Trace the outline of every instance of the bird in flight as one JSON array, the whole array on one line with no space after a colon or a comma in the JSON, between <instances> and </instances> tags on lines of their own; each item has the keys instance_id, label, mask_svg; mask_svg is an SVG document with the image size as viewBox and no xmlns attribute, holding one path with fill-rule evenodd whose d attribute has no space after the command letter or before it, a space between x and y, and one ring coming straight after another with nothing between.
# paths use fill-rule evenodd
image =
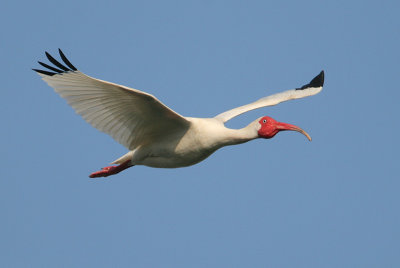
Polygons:
<instances>
[{"instance_id":1,"label":"bird in flight","mask_svg":"<svg viewBox=\"0 0 400 268\"><path fill-rule=\"evenodd\" d=\"M53 87L56 92L67 101L70 106L90 124L99 130L108 134L130 151L113 162L112 166L104 167L99 171L91 173L89 177L105 177L116 174L135 165L141 165L160 168L175 168L193 165L205 159L221 147L244 143L254 139L261 138L268 139L274 137L278 132L290 130L300 132L311 141L311 137L302 129L294 125L279 122L268 116L258 118L242 129L230 129L225 126L225 122L243 113L263 107L275 105L285 101L307 97L317 94L322 90L324 81L324 71L320 72L311 82L301 87L268 96L246 105L235 108L219 114L212 118L201 118L185 117L172 110L152 95L136 89L93 78L77 70L59 49L62 64L46 52L47 58L54 66L41 62L37 62L47 70L34 69L49 86Z\"/></svg>"}]
</instances>

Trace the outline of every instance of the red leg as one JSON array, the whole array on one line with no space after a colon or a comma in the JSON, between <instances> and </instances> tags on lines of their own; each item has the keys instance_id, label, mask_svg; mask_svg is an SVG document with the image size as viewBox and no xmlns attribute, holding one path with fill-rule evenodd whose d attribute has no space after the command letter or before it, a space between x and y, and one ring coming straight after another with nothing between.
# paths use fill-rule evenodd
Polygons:
<instances>
[{"instance_id":1,"label":"red leg","mask_svg":"<svg viewBox=\"0 0 400 268\"><path fill-rule=\"evenodd\" d=\"M89 175L90 178L103 177L105 177L116 174L132 166L134 166L130 164L130 160L127 160L127 161L119 165L115 166L110 166L102 168L100 171L94 172Z\"/></svg>"}]
</instances>

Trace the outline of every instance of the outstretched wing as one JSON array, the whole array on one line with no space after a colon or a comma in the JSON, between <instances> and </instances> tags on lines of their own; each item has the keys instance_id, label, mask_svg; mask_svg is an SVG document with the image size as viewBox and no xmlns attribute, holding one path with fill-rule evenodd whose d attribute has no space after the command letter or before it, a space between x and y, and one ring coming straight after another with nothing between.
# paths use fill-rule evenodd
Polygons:
<instances>
[{"instance_id":1,"label":"outstretched wing","mask_svg":"<svg viewBox=\"0 0 400 268\"><path fill-rule=\"evenodd\" d=\"M42 70L34 69L42 78L46 82L72 106L86 121L99 130L108 134L124 146L131 150L142 144L152 141L163 135L170 133L187 129L190 123L183 117L166 106L153 96L147 93L120 85L104 81L90 77L77 70L69 61L65 56L61 50L59 50L60 55L65 65L63 65L46 52L47 59L56 67L40 62L38 63L49 70Z\"/></svg>"},{"instance_id":2,"label":"outstretched wing","mask_svg":"<svg viewBox=\"0 0 400 268\"><path fill-rule=\"evenodd\" d=\"M302 98L314 95L318 93L322 90L324 81L324 71L321 71L311 82L305 85L300 88L289 90L269 96L260 99L252 103L229 110L216 116L215 118L223 122L225 122L243 113L256 109L263 107L275 105L285 101Z\"/></svg>"}]
</instances>

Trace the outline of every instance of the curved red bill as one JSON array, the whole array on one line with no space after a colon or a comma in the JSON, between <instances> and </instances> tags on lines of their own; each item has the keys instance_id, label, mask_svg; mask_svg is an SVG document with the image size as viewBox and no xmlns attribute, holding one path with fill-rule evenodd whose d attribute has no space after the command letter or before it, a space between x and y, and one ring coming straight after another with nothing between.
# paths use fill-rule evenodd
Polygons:
<instances>
[{"instance_id":1,"label":"curved red bill","mask_svg":"<svg viewBox=\"0 0 400 268\"><path fill-rule=\"evenodd\" d=\"M279 129L281 131L287 130L296 131L301 133L307 137L310 142L312 139L308 133L299 127L290 124L279 122L277 124L277 129Z\"/></svg>"}]
</instances>

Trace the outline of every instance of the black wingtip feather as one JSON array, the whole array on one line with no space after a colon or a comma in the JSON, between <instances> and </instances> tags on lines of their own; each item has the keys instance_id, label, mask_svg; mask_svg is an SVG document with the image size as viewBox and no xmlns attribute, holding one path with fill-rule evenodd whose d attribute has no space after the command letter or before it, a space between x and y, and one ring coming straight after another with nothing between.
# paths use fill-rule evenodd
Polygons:
<instances>
[{"instance_id":1,"label":"black wingtip feather","mask_svg":"<svg viewBox=\"0 0 400 268\"><path fill-rule=\"evenodd\" d=\"M51 63L52 63L59 68L65 71L70 71L69 69L60 63L55 59L47 52L45 52L46 56Z\"/></svg>"},{"instance_id":2,"label":"black wingtip feather","mask_svg":"<svg viewBox=\"0 0 400 268\"><path fill-rule=\"evenodd\" d=\"M56 73L51 72L37 69L31 69L34 71L38 73L44 74L45 75L52 76L56 74Z\"/></svg>"},{"instance_id":3,"label":"black wingtip feather","mask_svg":"<svg viewBox=\"0 0 400 268\"><path fill-rule=\"evenodd\" d=\"M63 71L59 69L53 67L42 62L38 61L38 63L44 67L49 69L50 70L54 71L58 73L62 73Z\"/></svg>"},{"instance_id":4,"label":"black wingtip feather","mask_svg":"<svg viewBox=\"0 0 400 268\"><path fill-rule=\"evenodd\" d=\"M322 87L324 83L324 71L322 70L319 74L310 81L311 82L305 85L300 88L295 89L297 90L302 90L308 88L313 88Z\"/></svg>"},{"instance_id":5,"label":"black wingtip feather","mask_svg":"<svg viewBox=\"0 0 400 268\"><path fill-rule=\"evenodd\" d=\"M70 68L75 71L77 71L77 68L73 65L71 63L66 57L60 48L59 49L59 53L62 59L66 65Z\"/></svg>"},{"instance_id":6,"label":"black wingtip feather","mask_svg":"<svg viewBox=\"0 0 400 268\"><path fill-rule=\"evenodd\" d=\"M77 68L73 65L71 63L66 57L63 52L59 48L59 53L61 58L63 61L69 68L68 68L62 64L53 57L47 52L45 52L45 54L49 61L53 64L59 68L56 68L45 63L38 61L39 64L44 67L48 69L48 70L31 69L41 74L52 76L56 74L61 74L66 72L77 71ZM50 70L54 72L47 71Z\"/></svg>"}]
</instances>

